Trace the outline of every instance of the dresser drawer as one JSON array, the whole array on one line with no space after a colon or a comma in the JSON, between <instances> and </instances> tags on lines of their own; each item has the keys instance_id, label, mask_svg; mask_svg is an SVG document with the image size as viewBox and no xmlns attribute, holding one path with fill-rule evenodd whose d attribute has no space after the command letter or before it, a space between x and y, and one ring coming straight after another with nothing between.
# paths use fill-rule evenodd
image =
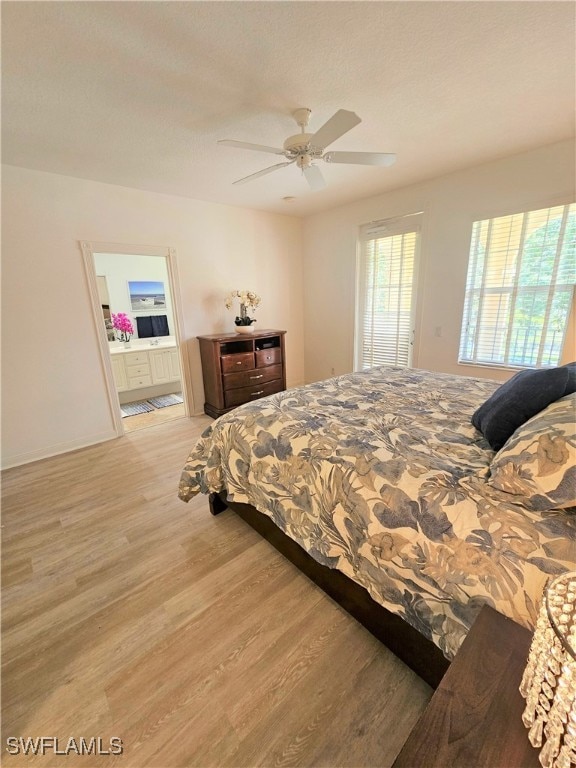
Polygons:
<instances>
[{"instance_id":1,"label":"dresser drawer","mask_svg":"<svg viewBox=\"0 0 576 768\"><path fill-rule=\"evenodd\" d=\"M256 367L259 368L271 365L282 364L282 353L280 347L278 347L255 351L256 363Z\"/></svg>"},{"instance_id":2,"label":"dresser drawer","mask_svg":"<svg viewBox=\"0 0 576 768\"><path fill-rule=\"evenodd\" d=\"M238 371L250 370L254 368L254 354L251 352L246 352L221 356L221 363L222 373L226 374Z\"/></svg>"},{"instance_id":3,"label":"dresser drawer","mask_svg":"<svg viewBox=\"0 0 576 768\"><path fill-rule=\"evenodd\" d=\"M225 390L234 389L242 387L250 387L256 384L270 381L282 378L282 365L271 366L265 368L239 372L235 373L231 373L223 376L223 385Z\"/></svg>"},{"instance_id":4,"label":"dresser drawer","mask_svg":"<svg viewBox=\"0 0 576 768\"><path fill-rule=\"evenodd\" d=\"M149 364L148 353L144 351L145 352L135 352L125 353L124 359L127 366L137 365L142 364Z\"/></svg>"},{"instance_id":5,"label":"dresser drawer","mask_svg":"<svg viewBox=\"0 0 576 768\"><path fill-rule=\"evenodd\" d=\"M151 375L141 375L143 376L128 377L128 389L133 389L150 386L152 385L152 379Z\"/></svg>"},{"instance_id":6,"label":"dresser drawer","mask_svg":"<svg viewBox=\"0 0 576 768\"><path fill-rule=\"evenodd\" d=\"M279 392L283 390L282 380L277 379L272 381L263 383L255 383L253 386L234 389L225 391L225 404L227 408L233 407Z\"/></svg>"}]
</instances>

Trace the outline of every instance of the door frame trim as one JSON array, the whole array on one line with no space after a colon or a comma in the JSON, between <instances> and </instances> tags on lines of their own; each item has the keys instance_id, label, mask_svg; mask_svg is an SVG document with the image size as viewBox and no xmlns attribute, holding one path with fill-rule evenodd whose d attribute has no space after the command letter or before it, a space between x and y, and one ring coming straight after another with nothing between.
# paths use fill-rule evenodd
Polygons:
<instances>
[{"instance_id":1,"label":"door frame trim","mask_svg":"<svg viewBox=\"0 0 576 768\"><path fill-rule=\"evenodd\" d=\"M125 434L118 395L113 376L111 358L106 331L102 318L102 312L98 293L94 255L100 253L162 257L166 259L166 264L174 318L174 331L179 355L185 413L187 417L194 412L194 402L189 369L185 358L182 332L184 326L178 273L176 249L168 246L149 246L91 241L79 241L84 263L95 330L97 336L108 401L116 435L119 437Z\"/></svg>"}]
</instances>

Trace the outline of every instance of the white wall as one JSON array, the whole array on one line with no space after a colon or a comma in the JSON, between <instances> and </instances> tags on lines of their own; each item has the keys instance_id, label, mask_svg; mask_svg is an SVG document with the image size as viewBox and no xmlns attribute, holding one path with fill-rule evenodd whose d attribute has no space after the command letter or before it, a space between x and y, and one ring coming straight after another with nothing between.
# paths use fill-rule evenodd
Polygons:
<instances>
[{"instance_id":1,"label":"white wall","mask_svg":"<svg viewBox=\"0 0 576 768\"><path fill-rule=\"evenodd\" d=\"M415 365L422 368L503 379L511 375L506 371L457 365L457 359L471 223L476 219L574 199L574 148L572 142L563 142L358 202L301 221L297 219L6 166L3 170L2 261L3 292L2 315L2 464L8 467L113 437L113 420L106 393L79 240L176 248L184 326L183 339L190 370L196 412L202 411L203 393L196 335L232 330L234 313L225 309L223 299L232 288L252 288L264 298L257 312L258 328L286 329L288 385L303 383L305 361L308 382L352 370L357 229L364 222L424 210ZM435 327L442 326L442 337L434 336Z\"/></svg>"},{"instance_id":2,"label":"white wall","mask_svg":"<svg viewBox=\"0 0 576 768\"><path fill-rule=\"evenodd\" d=\"M575 199L574 146L573 142L562 142L423 183L390 192L309 217L304 225L305 345L305 369L308 382L353 370L356 261L358 226L372 221L420 211L424 212L418 294L418 312L413 366L451 373L504 380L512 374L509 370L458 365L457 360L472 222L476 220L571 201ZM435 336L435 328L441 327L441 337Z\"/></svg>"},{"instance_id":3,"label":"white wall","mask_svg":"<svg viewBox=\"0 0 576 768\"><path fill-rule=\"evenodd\" d=\"M304 381L303 354L302 248L300 219L148 192L3 165L2 224L3 297L2 314L2 466L14 465L114 437L112 414L108 402L79 241L174 247L177 252L184 345L190 368L196 412L203 411L202 382L196 335L233 330L233 313L224 308L224 298L232 288L251 288L263 297L257 316L259 329L274 328L287 330L287 377L290 386Z\"/></svg>"},{"instance_id":4,"label":"white wall","mask_svg":"<svg viewBox=\"0 0 576 768\"><path fill-rule=\"evenodd\" d=\"M166 315L171 337L175 335L175 329L166 260L164 257L127 254L101 253L94 253L94 259L96 274L106 278L108 290L110 310L113 314L124 313L131 319L134 330L134 338L138 338L136 317L157 314ZM160 311L143 310L133 311L131 305L128 283L135 280L142 281L156 281L164 283L166 307Z\"/></svg>"}]
</instances>

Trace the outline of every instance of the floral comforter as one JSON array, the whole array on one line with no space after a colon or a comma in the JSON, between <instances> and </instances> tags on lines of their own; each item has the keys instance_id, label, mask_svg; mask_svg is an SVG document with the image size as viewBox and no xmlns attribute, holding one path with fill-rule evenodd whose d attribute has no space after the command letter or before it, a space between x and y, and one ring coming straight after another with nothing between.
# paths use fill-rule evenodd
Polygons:
<instances>
[{"instance_id":1,"label":"floral comforter","mask_svg":"<svg viewBox=\"0 0 576 768\"><path fill-rule=\"evenodd\" d=\"M570 551L565 542L576 542L576 516L563 510L544 513L527 510L516 498L492 488L485 482L494 453L469 421L474 410L497 388L497 382L408 369L377 368L289 390L245 405L219 418L206 429L189 457L182 474L179 495L185 502L198 493L227 491L229 498L255 506L324 566L336 568L367 589L374 600L400 616L439 646L449 659L454 656L482 605L487 603L524 626L533 627L540 597L549 576L575 568L573 562L550 558L549 551Z\"/></svg>"}]
</instances>

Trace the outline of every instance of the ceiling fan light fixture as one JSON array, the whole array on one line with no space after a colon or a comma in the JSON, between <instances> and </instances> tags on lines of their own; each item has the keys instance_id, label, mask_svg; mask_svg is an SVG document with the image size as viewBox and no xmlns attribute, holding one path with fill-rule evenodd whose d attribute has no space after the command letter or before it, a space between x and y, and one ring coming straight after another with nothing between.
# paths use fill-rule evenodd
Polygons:
<instances>
[{"instance_id":1,"label":"ceiling fan light fixture","mask_svg":"<svg viewBox=\"0 0 576 768\"><path fill-rule=\"evenodd\" d=\"M305 154L299 155L296 161L298 167L302 169L309 168L312 164L312 156L307 153Z\"/></svg>"}]
</instances>

